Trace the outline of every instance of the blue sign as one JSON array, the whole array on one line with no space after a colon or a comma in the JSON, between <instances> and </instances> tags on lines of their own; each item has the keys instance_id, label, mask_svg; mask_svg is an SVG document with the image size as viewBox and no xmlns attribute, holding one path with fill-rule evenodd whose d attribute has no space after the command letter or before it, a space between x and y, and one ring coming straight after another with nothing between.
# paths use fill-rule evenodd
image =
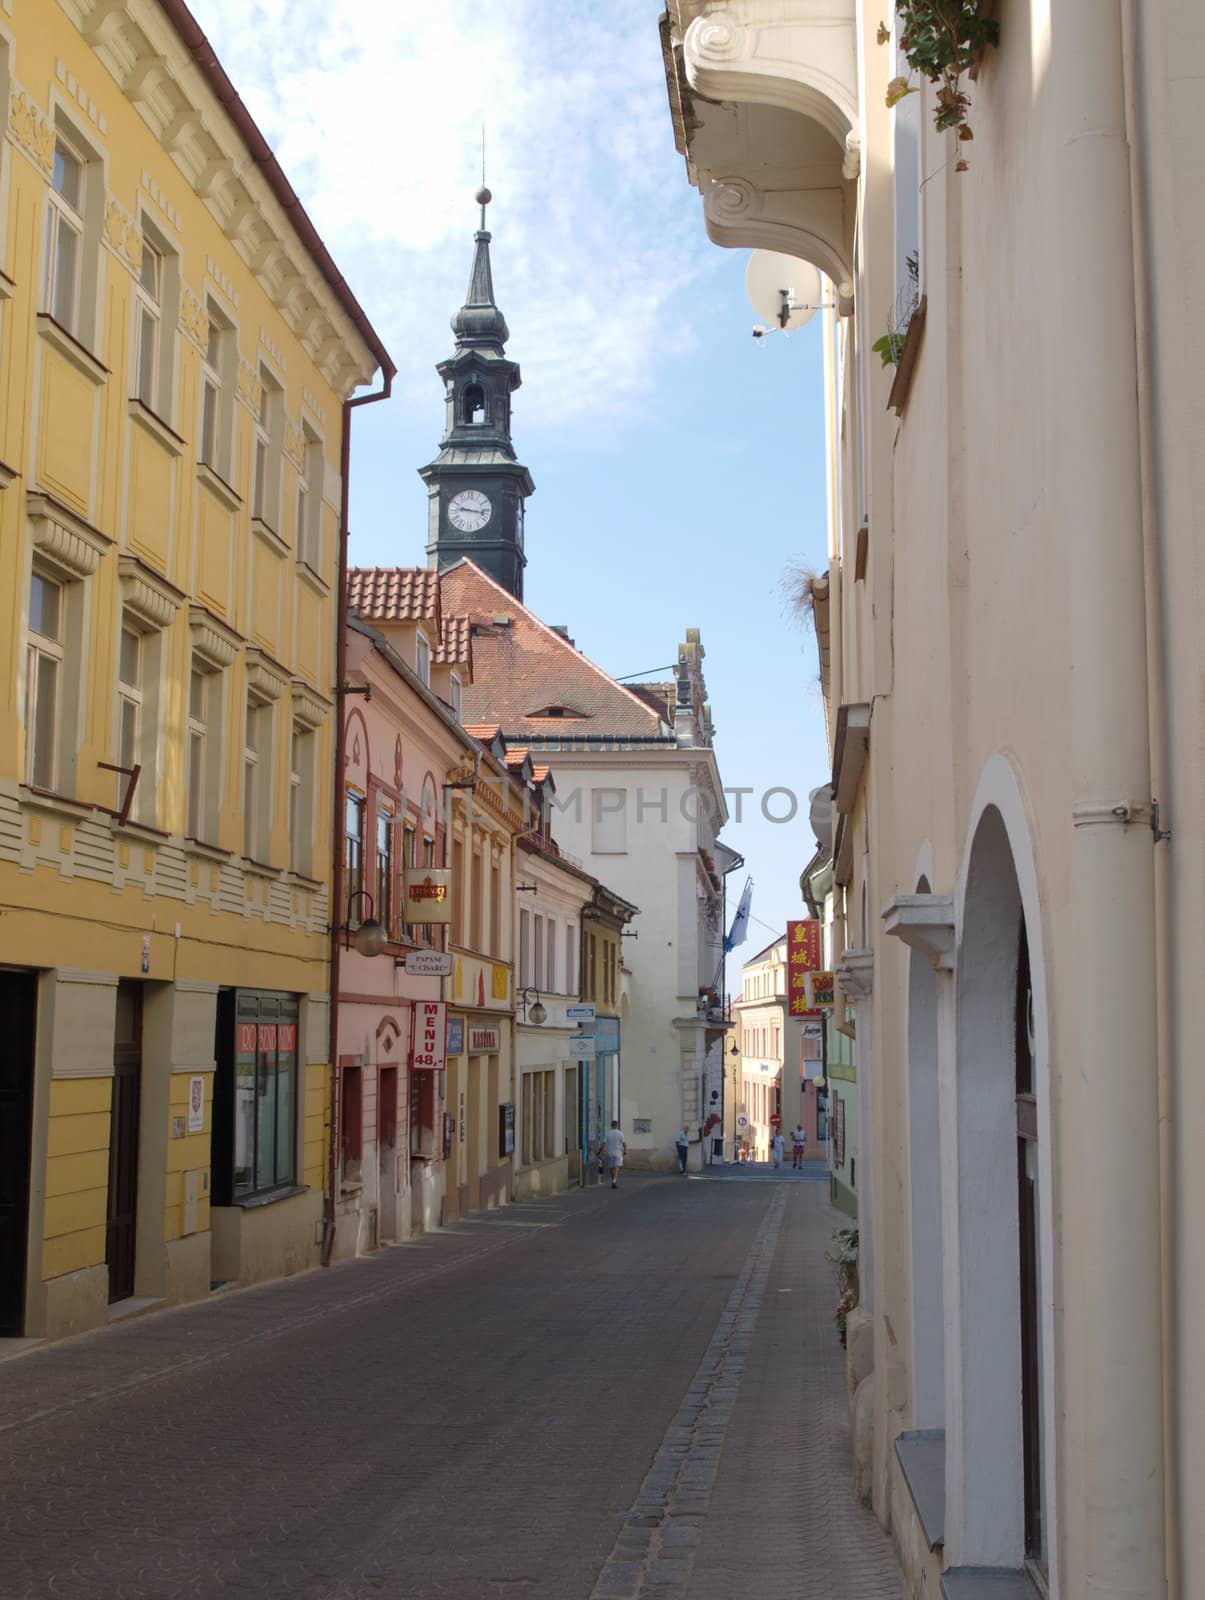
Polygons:
<instances>
[{"instance_id":1,"label":"blue sign","mask_svg":"<svg viewBox=\"0 0 1205 1600\"><path fill-rule=\"evenodd\" d=\"M464 1019L460 1017L449 1017L447 1021L446 1042L446 1054L450 1056L463 1054L464 1048Z\"/></svg>"},{"instance_id":2,"label":"blue sign","mask_svg":"<svg viewBox=\"0 0 1205 1600\"><path fill-rule=\"evenodd\" d=\"M616 1054L620 1048L620 1023L618 1018L606 1017L597 1017L594 1024L595 1052L597 1056Z\"/></svg>"}]
</instances>

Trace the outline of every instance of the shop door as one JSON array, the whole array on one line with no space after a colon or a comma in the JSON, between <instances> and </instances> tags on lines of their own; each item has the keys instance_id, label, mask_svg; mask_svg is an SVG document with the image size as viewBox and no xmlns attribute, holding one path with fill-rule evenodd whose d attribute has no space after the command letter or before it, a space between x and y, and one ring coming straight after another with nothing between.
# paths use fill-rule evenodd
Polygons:
<instances>
[{"instance_id":1,"label":"shop door","mask_svg":"<svg viewBox=\"0 0 1205 1600\"><path fill-rule=\"evenodd\" d=\"M468 1198L467 1203L470 1210L477 1210L481 1205L482 1143L482 1057L469 1057L466 1116L467 1126Z\"/></svg>"},{"instance_id":2,"label":"shop door","mask_svg":"<svg viewBox=\"0 0 1205 1600\"><path fill-rule=\"evenodd\" d=\"M398 1153L397 1149L398 1071L396 1067L379 1068L378 1107L379 1235L382 1241L396 1240L397 1234L398 1196Z\"/></svg>"},{"instance_id":3,"label":"shop door","mask_svg":"<svg viewBox=\"0 0 1205 1600\"><path fill-rule=\"evenodd\" d=\"M141 1061L142 1003L141 985L123 980L118 987L114 1049L114 1076L112 1089L106 1249L110 1303L130 1297L134 1290Z\"/></svg>"},{"instance_id":4,"label":"shop door","mask_svg":"<svg viewBox=\"0 0 1205 1600\"><path fill-rule=\"evenodd\" d=\"M0 1337L18 1337L23 1333L33 1090L36 981L35 974L0 972L0 1036L5 1042L0 1054Z\"/></svg>"}]
</instances>

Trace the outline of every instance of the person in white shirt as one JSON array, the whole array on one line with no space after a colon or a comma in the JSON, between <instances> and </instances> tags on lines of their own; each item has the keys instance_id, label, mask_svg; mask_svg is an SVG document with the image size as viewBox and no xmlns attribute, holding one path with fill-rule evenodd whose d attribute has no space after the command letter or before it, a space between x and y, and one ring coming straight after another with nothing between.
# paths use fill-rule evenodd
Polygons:
<instances>
[{"instance_id":1,"label":"person in white shirt","mask_svg":"<svg viewBox=\"0 0 1205 1600\"><path fill-rule=\"evenodd\" d=\"M781 1168L784 1146L784 1140L780 1130L776 1129L771 1142L771 1149L774 1168Z\"/></svg>"},{"instance_id":2,"label":"person in white shirt","mask_svg":"<svg viewBox=\"0 0 1205 1600\"><path fill-rule=\"evenodd\" d=\"M792 1134L793 1164L793 1169L802 1169L805 1156L806 1134L802 1124L798 1124Z\"/></svg>"},{"instance_id":3,"label":"person in white shirt","mask_svg":"<svg viewBox=\"0 0 1205 1600\"><path fill-rule=\"evenodd\" d=\"M684 1126L676 1138L676 1149L679 1161L680 1173L685 1174L687 1170L687 1164L689 1153L690 1136L689 1135L688 1126Z\"/></svg>"},{"instance_id":4,"label":"person in white shirt","mask_svg":"<svg viewBox=\"0 0 1205 1600\"><path fill-rule=\"evenodd\" d=\"M618 1185L618 1176L623 1164L626 1151L626 1142L617 1121L613 1120L610 1128L605 1134L603 1143L611 1177L611 1186L614 1190Z\"/></svg>"}]
</instances>

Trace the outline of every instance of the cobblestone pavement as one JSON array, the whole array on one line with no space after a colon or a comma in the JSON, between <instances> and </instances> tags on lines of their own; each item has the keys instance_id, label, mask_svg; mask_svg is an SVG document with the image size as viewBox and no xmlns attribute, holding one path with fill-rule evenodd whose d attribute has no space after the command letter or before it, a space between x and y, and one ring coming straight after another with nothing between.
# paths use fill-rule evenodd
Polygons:
<instances>
[{"instance_id":1,"label":"cobblestone pavement","mask_svg":"<svg viewBox=\"0 0 1205 1600\"><path fill-rule=\"evenodd\" d=\"M0 1594L7 1600L177 1600L254 1594L260 1600L577 1600L638 1595L670 1600L874 1599L903 1594L886 1538L851 1498L843 1370L831 1323L832 1280L822 1252L837 1218L817 1183L696 1181L626 1174L619 1192L596 1189L504 1209L355 1263L170 1311L30 1352L0 1366Z\"/></svg>"}]
</instances>

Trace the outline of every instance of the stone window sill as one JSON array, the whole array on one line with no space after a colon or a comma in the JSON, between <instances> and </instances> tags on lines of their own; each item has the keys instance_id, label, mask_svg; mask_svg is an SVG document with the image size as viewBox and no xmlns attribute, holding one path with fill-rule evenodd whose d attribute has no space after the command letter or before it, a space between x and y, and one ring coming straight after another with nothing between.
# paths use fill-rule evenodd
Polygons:
<instances>
[{"instance_id":1,"label":"stone window sill","mask_svg":"<svg viewBox=\"0 0 1205 1600\"><path fill-rule=\"evenodd\" d=\"M6 489L19 475L16 470L8 466L2 461L0 461L0 490Z\"/></svg>"},{"instance_id":2,"label":"stone window sill","mask_svg":"<svg viewBox=\"0 0 1205 1600\"><path fill-rule=\"evenodd\" d=\"M248 1196L235 1197L231 1202L231 1208L246 1210L256 1209L307 1193L307 1185L290 1185L280 1188Z\"/></svg>"},{"instance_id":3,"label":"stone window sill","mask_svg":"<svg viewBox=\"0 0 1205 1600\"><path fill-rule=\"evenodd\" d=\"M316 570L299 558L296 563L297 576L312 590L322 598L328 597L331 591L329 585Z\"/></svg>"},{"instance_id":4,"label":"stone window sill","mask_svg":"<svg viewBox=\"0 0 1205 1600\"><path fill-rule=\"evenodd\" d=\"M285 555L289 553L289 547L284 538L261 517L253 516L251 520L251 530L261 541L278 554Z\"/></svg>"},{"instance_id":5,"label":"stone window sill","mask_svg":"<svg viewBox=\"0 0 1205 1600\"><path fill-rule=\"evenodd\" d=\"M944 1543L945 1485L945 1430L919 1430L900 1434L895 1443L895 1452L906 1485L909 1491L929 1549L935 1550Z\"/></svg>"},{"instance_id":6,"label":"stone window sill","mask_svg":"<svg viewBox=\"0 0 1205 1600\"><path fill-rule=\"evenodd\" d=\"M97 808L91 803L78 800L72 797L22 784L19 788L19 794L24 804L30 808L78 820L91 819Z\"/></svg>"},{"instance_id":7,"label":"stone window sill","mask_svg":"<svg viewBox=\"0 0 1205 1600\"><path fill-rule=\"evenodd\" d=\"M89 350L65 328L47 313L39 313L36 318L37 331L40 338L52 347L98 387L106 383L110 370Z\"/></svg>"},{"instance_id":8,"label":"stone window sill","mask_svg":"<svg viewBox=\"0 0 1205 1600\"><path fill-rule=\"evenodd\" d=\"M181 456L185 447L185 440L173 431L164 420L137 396L128 398L127 411L130 418L175 457Z\"/></svg>"},{"instance_id":9,"label":"stone window sill","mask_svg":"<svg viewBox=\"0 0 1205 1600\"><path fill-rule=\"evenodd\" d=\"M242 505L242 500L234 488L209 465L199 461L196 465L196 475L198 483L205 485L216 498L231 512L238 512Z\"/></svg>"},{"instance_id":10,"label":"stone window sill","mask_svg":"<svg viewBox=\"0 0 1205 1600\"><path fill-rule=\"evenodd\" d=\"M941 1595L944 1600L1039 1600L1040 1592L1024 1570L990 1568L955 1568L946 1572L941 1579Z\"/></svg>"},{"instance_id":11,"label":"stone window sill","mask_svg":"<svg viewBox=\"0 0 1205 1600\"><path fill-rule=\"evenodd\" d=\"M229 863L234 853L196 837L188 836L185 841L188 852L221 864Z\"/></svg>"}]
</instances>

